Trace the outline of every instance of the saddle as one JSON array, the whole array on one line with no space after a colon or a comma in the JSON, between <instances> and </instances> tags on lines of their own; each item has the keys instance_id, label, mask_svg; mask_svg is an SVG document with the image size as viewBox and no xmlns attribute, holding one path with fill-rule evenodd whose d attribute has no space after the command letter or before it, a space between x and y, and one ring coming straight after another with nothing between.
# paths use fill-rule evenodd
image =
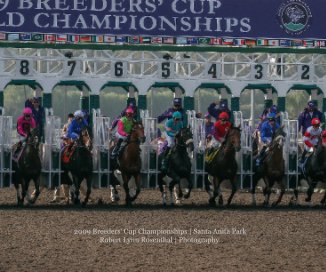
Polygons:
<instances>
[{"instance_id":1,"label":"saddle","mask_svg":"<svg viewBox=\"0 0 326 272\"><path fill-rule=\"evenodd\" d=\"M208 149L205 153L205 160L206 164L210 164L214 159L217 155L220 150L220 147L218 148L215 149L215 148Z\"/></svg>"},{"instance_id":2,"label":"saddle","mask_svg":"<svg viewBox=\"0 0 326 272\"><path fill-rule=\"evenodd\" d=\"M75 150L75 145L68 145L66 146L65 146L63 151L62 154L62 161L67 164L68 163L69 163L73 154Z\"/></svg>"},{"instance_id":3,"label":"saddle","mask_svg":"<svg viewBox=\"0 0 326 272\"><path fill-rule=\"evenodd\" d=\"M14 144L12 148L12 160L16 162L17 164L24 150L25 145L24 147L21 142L17 142L19 143Z\"/></svg>"}]
</instances>

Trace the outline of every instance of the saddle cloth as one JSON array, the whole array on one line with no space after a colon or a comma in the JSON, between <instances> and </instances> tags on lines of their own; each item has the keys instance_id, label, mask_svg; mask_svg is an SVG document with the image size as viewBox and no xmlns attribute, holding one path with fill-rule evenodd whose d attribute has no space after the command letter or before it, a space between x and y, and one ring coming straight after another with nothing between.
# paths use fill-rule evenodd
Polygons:
<instances>
[{"instance_id":1,"label":"saddle cloth","mask_svg":"<svg viewBox=\"0 0 326 272\"><path fill-rule=\"evenodd\" d=\"M205 153L205 162L208 164L210 164L214 159L218 153L220 149L221 148L216 148L215 150L213 147L213 150L207 150Z\"/></svg>"}]
</instances>

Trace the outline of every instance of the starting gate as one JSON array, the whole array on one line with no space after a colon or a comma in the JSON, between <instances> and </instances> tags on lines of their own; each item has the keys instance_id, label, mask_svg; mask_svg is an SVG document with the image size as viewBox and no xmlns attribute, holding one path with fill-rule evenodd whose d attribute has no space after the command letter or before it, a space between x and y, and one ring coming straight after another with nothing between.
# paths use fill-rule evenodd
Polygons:
<instances>
[{"instance_id":1,"label":"starting gate","mask_svg":"<svg viewBox=\"0 0 326 272\"><path fill-rule=\"evenodd\" d=\"M93 154L94 170L93 172L97 175L98 179L98 187L101 188L102 186L102 179L106 177L105 185L106 183L106 187L109 186L110 162L110 156L109 152L110 144L110 130L109 132L110 124L110 118L101 116L100 109L94 109L92 113L93 121Z\"/></svg>"},{"instance_id":2,"label":"starting gate","mask_svg":"<svg viewBox=\"0 0 326 272\"><path fill-rule=\"evenodd\" d=\"M1 130L0 137L0 187L9 186L10 186L12 178L12 138L13 140L12 133L13 133L12 126L12 116L8 116L0 115L0 132ZM1 112L3 115L4 111L1 107Z\"/></svg>"},{"instance_id":3,"label":"starting gate","mask_svg":"<svg viewBox=\"0 0 326 272\"><path fill-rule=\"evenodd\" d=\"M205 171L205 146L206 142L205 131L205 120L201 118L196 118L196 111L187 111L187 116L188 124L192 130L193 136L194 149L193 153L192 172L194 176L194 188L198 187L198 181L200 177L202 186L204 189Z\"/></svg>"},{"instance_id":4,"label":"starting gate","mask_svg":"<svg viewBox=\"0 0 326 272\"><path fill-rule=\"evenodd\" d=\"M144 126L144 130L146 139L144 143L141 146L142 173L146 176L146 188L153 187L153 177L155 177L155 187L158 183L158 172L159 174L158 165L158 156L159 148L157 128L157 119L149 117L149 113L148 110L141 110L140 115Z\"/></svg>"},{"instance_id":5,"label":"starting gate","mask_svg":"<svg viewBox=\"0 0 326 272\"><path fill-rule=\"evenodd\" d=\"M53 181L56 177L57 182L57 186L61 184L61 137L62 132L61 121L60 117L53 115L53 109L46 109L45 114L46 114L45 123L45 141L43 145L42 152L43 150L42 159L42 168L43 168L42 172L46 174L47 178L47 186L51 189L53 185Z\"/></svg>"}]
</instances>

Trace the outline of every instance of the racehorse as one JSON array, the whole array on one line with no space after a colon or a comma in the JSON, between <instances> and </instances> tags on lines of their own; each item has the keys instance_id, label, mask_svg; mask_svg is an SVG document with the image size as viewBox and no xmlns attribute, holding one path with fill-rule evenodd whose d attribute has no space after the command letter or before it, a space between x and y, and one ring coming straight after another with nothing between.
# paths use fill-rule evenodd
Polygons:
<instances>
[{"instance_id":1,"label":"racehorse","mask_svg":"<svg viewBox=\"0 0 326 272\"><path fill-rule=\"evenodd\" d=\"M273 207L280 203L284 194L285 190L285 185L283 181L284 176L285 172L285 164L283 156L283 147L285 140L286 133L283 130L283 126L280 126L275 132L273 136L272 141L269 146L266 156L262 163L255 171L253 178L253 184L251 189L253 205L256 205L256 197L255 192L258 181L263 178L265 185L263 192L264 196L265 196L264 205L268 206L272 188L275 182L279 184L281 191L279 197L276 202L273 203Z\"/></svg>"},{"instance_id":2,"label":"racehorse","mask_svg":"<svg viewBox=\"0 0 326 272\"><path fill-rule=\"evenodd\" d=\"M13 171L14 169L13 178L13 182L16 189L17 195L17 201L18 205L24 205L24 200L27 194L30 180L33 180L35 185L35 190L33 198L29 200L29 204L34 204L38 197L40 193L39 185L40 181L39 180L41 172L41 162L39 152L39 140L38 136L39 134L38 129L33 129L27 136L25 145L22 147L23 149L21 154L17 161L13 160ZM21 197L19 190L19 185L20 183L22 188Z\"/></svg>"},{"instance_id":3,"label":"racehorse","mask_svg":"<svg viewBox=\"0 0 326 272\"><path fill-rule=\"evenodd\" d=\"M218 152L209 164L206 164L206 170L208 173L205 178L205 186L206 190L210 196L209 203L211 206L215 206L216 204L215 200L218 195L219 199L218 201L220 205L223 205L223 198L222 194L220 190L220 184L225 180L230 180L232 186L232 190L231 194L228 199L227 204L230 205L237 188L236 184L237 164L235 156L236 152L240 151L241 147L241 132L240 127L235 127L231 126L226 134L224 143L221 146ZM209 184L208 175L211 175L213 178L213 192Z\"/></svg>"},{"instance_id":4,"label":"racehorse","mask_svg":"<svg viewBox=\"0 0 326 272\"><path fill-rule=\"evenodd\" d=\"M171 152L167 171L167 176L173 180L168 185L170 193L170 204L174 206L173 193L173 189L176 184L177 186L177 199L182 197L183 193L181 189L181 184L180 182L182 178L187 179L188 183L187 193L183 196L186 200L188 197L189 199L192 187L191 172L191 162L190 158L188 154L188 149L192 152L194 148L193 139L192 141L193 135L189 127L183 128L175 135L175 146L169 151ZM158 180L159 186L162 196L163 205L166 206L166 193L163 179L166 174L161 172L158 176Z\"/></svg>"},{"instance_id":5,"label":"racehorse","mask_svg":"<svg viewBox=\"0 0 326 272\"><path fill-rule=\"evenodd\" d=\"M83 129L80 134L78 138L74 143L71 149L72 154L71 155L69 162L65 161L62 155L62 166L64 171L62 175L62 180L63 182L74 186L74 190L70 190L71 200L76 204L80 204L80 196L79 198L80 190L80 185L84 178L86 179L87 189L85 198L82 204L83 206L87 204L89 197L91 193L93 164L92 155L91 151L92 143L87 129ZM70 172L72 178L71 180L68 174Z\"/></svg>"},{"instance_id":6,"label":"racehorse","mask_svg":"<svg viewBox=\"0 0 326 272\"><path fill-rule=\"evenodd\" d=\"M125 191L126 197L126 204L127 206L131 205L132 201L136 200L136 199L140 192L141 184L141 169L140 144L145 141L144 131L144 127L142 122L134 122L132 128L130 135L127 140L126 144L123 150L121 155L118 159L118 166L114 167L120 169L123 181L123 186ZM130 195L129 188L128 184L131 177L134 177L136 184L136 193L132 198ZM115 194L116 199L118 200L118 195L115 186L119 183L114 176L112 170L111 177L111 184L114 188ZM115 164L112 161L111 165Z\"/></svg>"},{"instance_id":7,"label":"racehorse","mask_svg":"<svg viewBox=\"0 0 326 272\"><path fill-rule=\"evenodd\" d=\"M305 174L309 187L307 192L307 196L305 200L306 202L310 202L315 188L318 182L319 181L325 183L326 181L326 148L325 144L322 143L322 139L318 140L318 145L314 148L314 152L312 154L307 160L305 168ZM320 203L325 205L326 199L326 191ZM295 194L296 200L297 198L297 192L296 190Z\"/></svg>"}]
</instances>

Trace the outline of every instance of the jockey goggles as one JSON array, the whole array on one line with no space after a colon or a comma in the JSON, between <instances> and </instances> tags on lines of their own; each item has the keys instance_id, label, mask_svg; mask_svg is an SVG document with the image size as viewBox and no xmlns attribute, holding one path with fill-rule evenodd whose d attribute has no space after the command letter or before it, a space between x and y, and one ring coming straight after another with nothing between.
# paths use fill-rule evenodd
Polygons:
<instances>
[{"instance_id":1,"label":"jockey goggles","mask_svg":"<svg viewBox=\"0 0 326 272\"><path fill-rule=\"evenodd\" d=\"M227 119L223 118L219 119L222 121L227 121Z\"/></svg>"},{"instance_id":2,"label":"jockey goggles","mask_svg":"<svg viewBox=\"0 0 326 272\"><path fill-rule=\"evenodd\" d=\"M25 117L31 117L31 115L29 114L24 114Z\"/></svg>"},{"instance_id":3,"label":"jockey goggles","mask_svg":"<svg viewBox=\"0 0 326 272\"><path fill-rule=\"evenodd\" d=\"M178 118L174 118L175 121L180 121L182 119Z\"/></svg>"}]
</instances>

